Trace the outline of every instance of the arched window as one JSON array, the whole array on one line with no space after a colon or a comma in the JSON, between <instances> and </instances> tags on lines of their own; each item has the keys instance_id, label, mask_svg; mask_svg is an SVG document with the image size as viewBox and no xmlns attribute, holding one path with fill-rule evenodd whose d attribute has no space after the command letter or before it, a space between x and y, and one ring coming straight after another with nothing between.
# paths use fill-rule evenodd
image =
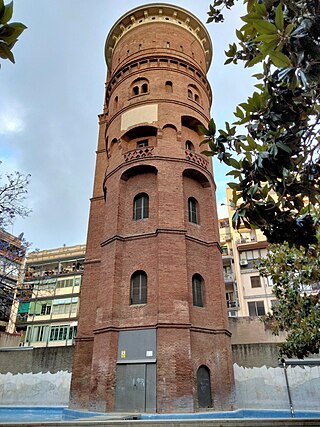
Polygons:
<instances>
[{"instance_id":1,"label":"arched window","mask_svg":"<svg viewBox=\"0 0 320 427\"><path fill-rule=\"evenodd\" d=\"M149 83L148 79L144 78L137 78L132 82L130 92L131 90L131 96L135 96L144 94L149 93Z\"/></svg>"},{"instance_id":2,"label":"arched window","mask_svg":"<svg viewBox=\"0 0 320 427\"><path fill-rule=\"evenodd\" d=\"M136 271L131 277L131 292L130 303L133 304L146 304L147 302L147 274L143 271Z\"/></svg>"},{"instance_id":3,"label":"arched window","mask_svg":"<svg viewBox=\"0 0 320 427\"><path fill-rule=\"evenodd\" d=\"M189 85L188 86L188 92L187 90L188 95L188 99L193 100L198 103L200 104L200 96L198 88L195 85L191 84Z\"/></svg>"},{"instance_id":4,"label":"arched window","mask_svg":"<svg viewBox=\"0 0 320 427\"><path fill-rule=\"evenodd\" d=\"M198 406L201 408L208 408L212 407L211 381L210 380L210 371L207 366L203 365L201 366L200 366L197 372L197 378L198 400Z\"/></svg>"},{"instance_id":5,"label":"arched window","mask_svg":"<svg viewBox=\"0 0 320 427\"><path fill-rule=\"evenodd\" d=\"M196 224L200 223L199 222L198 213L198 203L196 199L192 197L191 196L188 200L188 214L189 222Z\"/></svg>"},{"instance_id":6,"label":"arched window","mask_svg":"<svg viewBox=\"0 0 320 427\"><path fill-rule=\"evenodd\" d=\"M118 96L116 96L114 100L114 109L116 110L118 107Z\"/></svg>"},{"instance_id":7,"label":"arched window","mask_svg":"<svg viewBox=\"0 0 320 427\"><path fill-rule=\"evenodd\" d=\"M170 81L166 81L165 86L166 92L168 93L172 93L173 91L173 83Z\"/></svg>"},{"instance_id":8,"label":"arched window","mask_svg":"<svg viewBox=\"0 0 320 427\"><path fill-rule=\"evenodd\" d=\"M194 147L193 143L189 140L187 140L185 144L185 148L190 151L194 151Z\"/></svg>"},{"instance_id":9,"label":"arched window","mask_svg":"<svg viewBox=\"0 0 320 427\"><path fill-rule=\"evenodd\" d=\"M133 210L133 219L136 220L144 219L149 217L149 198L147 194L145 193L141 193L137 195L136 195L134 199Z\"/></svg>"},{"instance_id":10,"label":"arched window","mask_svg":"<svg viewBox=\"0 0 320 427\"><path fill-rule=\"evenodd\" d=\"M139 87L138 86L134 86L132 90L134 96L139 95Z\"/></svg>"},{"instance_id":11,"label":"arched window","mask_svg":"<svg viewBox=\"0 0 320 427\"><path fill-rule=\"evenodd\" d=\"M195 274L192 278L192 287L193 301L193 305L199 307L204 307L204 300L203 296L204 286L203 278L198 274Z\"/></svg>"}]
</instances>

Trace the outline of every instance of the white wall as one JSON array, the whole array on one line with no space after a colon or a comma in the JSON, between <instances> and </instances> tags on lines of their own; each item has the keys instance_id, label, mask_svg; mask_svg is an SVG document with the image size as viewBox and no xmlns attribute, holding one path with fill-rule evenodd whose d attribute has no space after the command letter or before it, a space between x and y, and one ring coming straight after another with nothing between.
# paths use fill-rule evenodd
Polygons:
<instances>
[{"instance_id":1,"label":"white wall","mask_svg":"<svg viewBox=\"0 0 320 427\"><path fill-rule=\"evenodd\" d=\"M238 408L285 409L290 409L288 396L283 368L278 367L274 368L260 367L249 368L239 367L236 363L234 367L236 391L236 400ZM293 406L295 410L319 410L320 394L320 366L314 366L310 367L306 366L287 367L289 387L290 388Z\"/></svg>"}]
</instances>

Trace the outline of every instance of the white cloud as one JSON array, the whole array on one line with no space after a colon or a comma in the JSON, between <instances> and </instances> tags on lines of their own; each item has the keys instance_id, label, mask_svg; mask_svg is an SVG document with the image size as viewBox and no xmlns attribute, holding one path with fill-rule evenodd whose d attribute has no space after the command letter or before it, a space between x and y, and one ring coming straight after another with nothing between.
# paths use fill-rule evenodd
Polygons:
<instances>
[{"instance_id":1,"label":"white cloud","mask_svg":"<svg viewBox=\"0 0 320 427\"><path fill-rule=\"evenodd\" d=\"M0 112L0 134L4 135L14 133L19 133L23 131L25 127L24 117L24 113L21 107L15 106L11 106L4 111Z\"/></svg>"}]
</instances>

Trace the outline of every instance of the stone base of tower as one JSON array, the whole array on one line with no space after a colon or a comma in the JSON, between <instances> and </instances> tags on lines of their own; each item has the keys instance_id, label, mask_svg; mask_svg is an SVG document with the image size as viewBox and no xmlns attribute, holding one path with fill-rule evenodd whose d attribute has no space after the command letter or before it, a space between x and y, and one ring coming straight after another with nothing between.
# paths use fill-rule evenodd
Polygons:
<instances>
[{"instance_id":1,"label":"stone base of tower","mask_svg":"<svg viewBox=\"0 0 320 427\"><path fill-rule=\"evenodd\" d=\"M204 330L192 328L188 325L158 325L158 328L115 332L116 331L103 332L96 335L94 345L90 342L78 342L77 356L74 362L74 374L71 388L70 407L105 412L156 412L160 413L181 412L192 412L204 410L230 410L234 407L233 384L233 376L231 357L230 338L225 331Z\"/></svg>"}]
</instances>

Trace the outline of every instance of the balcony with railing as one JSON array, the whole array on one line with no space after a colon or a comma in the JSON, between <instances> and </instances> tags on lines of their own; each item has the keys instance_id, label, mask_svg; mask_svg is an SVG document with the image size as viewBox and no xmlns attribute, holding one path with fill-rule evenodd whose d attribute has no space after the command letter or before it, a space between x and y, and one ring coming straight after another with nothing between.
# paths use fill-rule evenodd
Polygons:
<instances>
[{"instance_id":1,"label":"balcony with railing","mask_svg":"<svg viewBox=\"0 0 320 427\"><path fill-rule=\"evenodd\" d=\"M206 169L208 169L208 164L209 164L208 160L201 156L195 153L194 151L186 149L185 152L186 158L187 160L197 164L198 165Z\"/></svg>"},{"instance_id":2,"label":"balcony with railing","mask_svg":"<svg viewBox=\"0 0 320 427\"><path fill-rule=\"evenodd\" d=\"M25 276L25 281L31 281L35 279L48 279L52 277L65 275L76 274L81 274L84 268L82 261L73 261L75 262L70 262L52 263L45 266L35 267L28 267Z\"/></svg>"},{"instance_id":3,"label":"balcony with railing","mask_svg":"<svg viewBox=\"0 0 320 427\"><path fill-rule=\"evenodd\" d=\"M227 300L228 316L229 317L236 317L238 316L238 312L240 307L239 306L239 301L237 300Z\"/></svg>"}]
</instances>

